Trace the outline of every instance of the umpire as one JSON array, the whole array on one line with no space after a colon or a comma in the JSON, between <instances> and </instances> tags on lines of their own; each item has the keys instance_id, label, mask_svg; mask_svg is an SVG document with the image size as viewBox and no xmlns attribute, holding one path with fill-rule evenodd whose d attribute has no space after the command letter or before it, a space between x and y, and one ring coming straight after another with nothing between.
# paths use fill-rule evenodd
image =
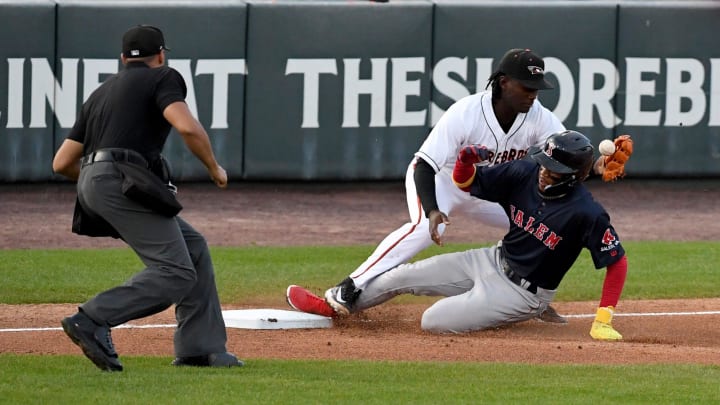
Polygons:
<instances>
[{"instance_id":1,"label":"umpire","mask_svg":"<svg viewBox=\"0 0 720 405\"><path fill-rule=\"evenodd\" d=\"M187 91L184 79L176 70L165 66L167 48L161 30L153 26L139 25L129 29L123 36L121 60L125 68L105 81L85 102L73 127L54 157L53 171L77 181L78 207L85 215L111 227L136 253L146 267L124 284L100 293L80 306L77 313L62 320L63 329L70 338L99 369L107 371L121 371L122 367L112 342L109 328L163 311L174 304L177 326L174 336L175 366L241 367L244 363L226 351L227 336L215 282L213 266L206 241L203 236L179 216L162 214L123 194L123 175L119 168L128 163L149 169L164 178L164 165L160 155L172 126L176 129L189 149L206 167L211 178L220 189L227 187L227 174L215 159L207 133L202 126L191 114L184 100Z\"/></svg>"}]
</instances>

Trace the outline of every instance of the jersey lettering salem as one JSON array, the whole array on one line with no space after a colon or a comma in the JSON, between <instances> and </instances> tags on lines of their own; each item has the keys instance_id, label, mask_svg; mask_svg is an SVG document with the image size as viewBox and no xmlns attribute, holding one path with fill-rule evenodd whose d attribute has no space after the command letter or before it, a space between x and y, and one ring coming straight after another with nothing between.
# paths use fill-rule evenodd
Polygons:
<instances>
[{"instance_id":1,"label":"jersey lettering salem","mask_svg":"<svg viewBox=\"0 0 720 405\"><path fill-rule=\"evenodd\" d=\"M502 242L502 248L505 259L510 268L527 280L531 281L546 289L556 289L565 274L572 266L583 248L589 249L595 268L604 268L620 259L624 254L624 250L605 210L592 196L583 184L578 184L562 197L545 200L538 191L539 167L534 161L523 160L495 166L479 168L470 192L475 197L499 203L503 208L510 221L510 227Z\"/></svg>"}]
</instances>

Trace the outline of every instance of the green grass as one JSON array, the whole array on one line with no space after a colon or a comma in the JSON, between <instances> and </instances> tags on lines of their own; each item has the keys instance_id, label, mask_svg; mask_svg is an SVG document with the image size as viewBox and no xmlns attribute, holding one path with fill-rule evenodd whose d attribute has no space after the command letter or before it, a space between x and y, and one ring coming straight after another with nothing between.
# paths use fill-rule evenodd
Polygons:
<instances>
[{"instance_id":1,"label":"green grass","mask_svg":"<svg viewBox=\"0 0 720 405\"><path fill-rule=\"evenodd\" d=\"M333 285L349 274L373 249L369 246L348 247L262 247L212 248L220 297L224 304L241 304L245 302L270 302L274 299L282 300L286 285L295 283L318 291ZM108 288L120 284L142 268L141 263L130 249L103 249L99 250L0 250L3 280L0 284L0 303L12 304L33 303L79 303ZM715 267L720 261L720 242L626 242L624 245L628 253L629 271L622 299L685 298L717 297L717 289L720 284L720 274ZM585 250L561 284L557 297L557 301L597 300L600 295L605 271L595 271L589 255ZM432 247L419 255L417 259L437 254L471 248L473 245L451 245L443 247Z\"/></svg>"},{"instance_id":2,"label":"green grass","mask_svg":"<svg viewBox=\"0 0 720 405\"><path fill-rule=\"evenodd\" d=\"M700 366L530 366L522 364L337 361L294 361L253 359L244 368L216 370L168 367L171 358L123 357L127 369L121 373L102 373L89 366L87 360L78 356L0 355L0 397L3 403L18 404L38 403L193 404L245 403L266 404L384 404L388 403L433 404L445 403L460 404L497 403L550 404L618 403L624 404L671 403L711 403L720 396L720 367Z\"/></svg>"},{"instance_id":3,"label":"green grass","mask_svg":"<svg viewBox=\"0 0 720 405\"><path fill-rule=\"evenodd\" d=\"M547 365L445 362L288 361L245 358L247 365L243 369L215 370L169 367L170 357L123 356L124 373L101 373L82 356L51 356L3 354L0 346L0 402L11 404L46 403L132 403L187 404L248 403L258 404L395 403L429 404L500 403L556 404L615 403L629 404L668 403L716 403L720 397L720 366L682 365L637 365L627 366ZM287 284L296 283L319 291L341 280L372 251L372 246L351 247L253 247L212 249L221 301L225 304L268 302L284 305L284 292ZM141 268L141 263L129 249L104 249L100 250L0 250L0 263L3 278L0 287L0 304L47 303L81 303L101 291L121 283ZM717 297L720 275L715 267L720 261L720 242L625 242L630 270L622 299ZM595 271L586 251L563 281L557 297L558 301L599 300L605 271ZM431 247L416 259L474 247L470 245L452 245L441 248ZM396 301L427 299L410 297Z\"/></svg>"}]
</instances>

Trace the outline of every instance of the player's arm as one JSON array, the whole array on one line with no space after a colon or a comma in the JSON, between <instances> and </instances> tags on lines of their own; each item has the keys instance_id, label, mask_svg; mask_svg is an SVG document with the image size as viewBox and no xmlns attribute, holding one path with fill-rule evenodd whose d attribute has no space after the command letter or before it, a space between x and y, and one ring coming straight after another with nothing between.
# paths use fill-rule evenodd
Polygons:
<instances>
[{"instance_id":1,"label":"player's arm","mask_svg":"<svg viewBox=\"0 0 720 405\"><path fill-rule=\"evenodd\" d=\"M440 211L437 203L435 183L435 171L423 158L417 158L413 178L420 203L429 222L429 230L432 240L441 247L443 243L438 227L441 223L447 225L451 224L446 214Z\"/></svg>"},{"instance_id":2,"label":"player's arm","mask_svg":"<svg viewBox=\"0 0 720 405\"><path fill-rule=\"evenodd\" d=\"M593 169L591 171L589 178L600 177L604 173L605 165L605 158L604 156L600 156L595 162L593 165Z\"/></svg>"},{"instance_id":3,"label":"player's arm","mask_svg":"<svg viewBox=\"0 0 720 405\"><path fill-rule=\"evenodd\" d=\"M422 158L418 158L416 162L413 177L417 193L426 216L429 217L430 212L434 210L439 210L436 198L435 179L435 172L431 166Z\"/></svg>"},{"instance_id":4,"label":"player's arm","mask_svg":"<svg viewBox=\"0 0 720 405\"><path fill-rule=\"evenodd\" d=\"M622 336L612 326L612 318L620 296L624 287L627 273L627 259L624 254L620 259L611 264L607 268L600 303L596 313L596 317L591 328L590 334L594 339L601 340L621 340Z\"/></svg>"},{"instance_id":5,"label":"player's arm","mask_svg":"<svg viewBox=\"0 0 720 405\"><path fill-rule=\"evenodd\" d=\"M77 141L70 139L65 139L63 143L55 155L52 164L53 172L60 174L73 180L78 180L80 169L80 161L83 151L83 144Z\"/></svg>"},{"instance_id":6,"label":"player's arm","mask_svg":"<svg viewBox=\"0 0 720 405\"><path fill-rule=\"evenodd\" d=\"M462 148L457 156L452 177L454 184L464 191L469 192L472 184L475 178L476 170L476 164L488 159L489 155L488 151L484 146L474 145L470 145Z\"/></svg>"}]
</instances>

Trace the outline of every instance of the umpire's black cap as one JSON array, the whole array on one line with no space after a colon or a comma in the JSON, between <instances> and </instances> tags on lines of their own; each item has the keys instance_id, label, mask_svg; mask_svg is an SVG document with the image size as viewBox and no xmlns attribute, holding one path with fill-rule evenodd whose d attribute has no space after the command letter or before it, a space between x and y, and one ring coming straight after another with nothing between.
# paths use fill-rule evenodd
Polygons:
<instances>
[{"instance_id":1,"label":"umpire's black cap","mask_svg":"<svg viewBox=\"0 0 720 405\"><path fill-rule=\"evenodd\" d=\"M551 89L555 87L545 79L544 71L545 65L542 58L529 49L518 49L510 49L503 57L497 69L500 72L520 82L526 87L539 90L546 89Z\"/></svg>"},{"instance_id":2,"label":"umpire's black cap","mask_svg":"<svg viewBox=\"0 0 720 405\"><path fill-rule=\"evenodd\" d=\"M134 58L150 56L158 54L163 50L170 51L165 45L163 33L159 28L149 25L137 25L126 31L122 39L122 52L125 57L130 58Z\"/></svg>"}]
</instances>

